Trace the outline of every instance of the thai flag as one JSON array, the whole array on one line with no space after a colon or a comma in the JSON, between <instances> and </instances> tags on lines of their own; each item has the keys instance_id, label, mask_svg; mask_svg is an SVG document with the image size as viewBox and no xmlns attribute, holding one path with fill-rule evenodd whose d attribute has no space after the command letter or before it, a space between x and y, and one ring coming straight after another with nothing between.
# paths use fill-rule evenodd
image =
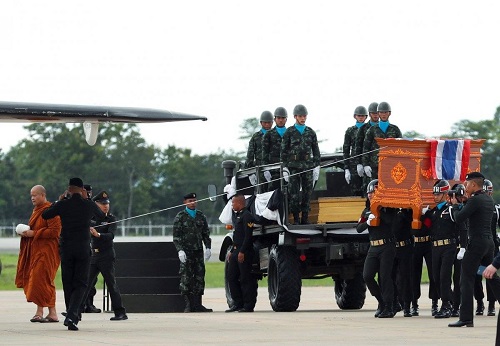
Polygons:
<instances>
[{"instance_id":1,"label":"thai flag","mask_svg":"<svg viewBox=\"0 0 500 346\"><path fill-rule=\"evenodd\" d=\"M433 177L434 179L457 180L464 181L468 169L470 154L470 140L429 140L431 147L431 166Z\"/></svg>"}]
</instances>

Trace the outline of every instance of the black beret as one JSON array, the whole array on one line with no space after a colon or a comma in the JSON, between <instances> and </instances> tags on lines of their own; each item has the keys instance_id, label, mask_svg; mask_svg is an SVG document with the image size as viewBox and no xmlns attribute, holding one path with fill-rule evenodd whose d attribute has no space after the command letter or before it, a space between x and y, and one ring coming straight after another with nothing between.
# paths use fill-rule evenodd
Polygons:
<instances>
[{"instance_id":1,"label":"black beret","mask_svg":"<svg viewBox=\"0 0 500 346\"><path fill-rule=\"evenodd\" d=\"M83 188L87 191L92 191L92 186L88 184L84 184Z\"/></svg>"},{"instance_id":2,"label":"black beret","mask_svg":"<svg viewBox=\"0 0 500 346\"><path fill-rule=\"evenodd\" d=\"M83 188L83 184L84 186L82 179L75 177L76 178L71 178L69 181L69 185L78 187Z\"/></svg>"},{"instance_id":3,"label":"black beret","mask_svg":"<svg viewBox=\"0 0 500 346\"><path fill-rule=\"evenodd\" d=\"M189 193L183 196L185 197L182 198L187 199L191 199L196 198L196 193Z\"/></svg>"},{"instance_id":4,"label":"black beret","mask_svg":"<svg viewBox=\"0 0 500 346\"><path fill-rule=\"evenodd\" d=\"M106 191L100 191L96 196L91 199L95 202L97 202L103 204L108 204L110 203L109 196Z\"/></svg>"},{"instance_id":5,"label":"black beret","mask_svg":"<svg viewBox=\"0 0 500 346\"><path fill-rule=\"evenodd\" d=\"M478 172L472 172L468 174L467 174L465 178L467 180L469 180L477 178L485 179L484 175L482 173Z\"/></svg>"}]
</instances>

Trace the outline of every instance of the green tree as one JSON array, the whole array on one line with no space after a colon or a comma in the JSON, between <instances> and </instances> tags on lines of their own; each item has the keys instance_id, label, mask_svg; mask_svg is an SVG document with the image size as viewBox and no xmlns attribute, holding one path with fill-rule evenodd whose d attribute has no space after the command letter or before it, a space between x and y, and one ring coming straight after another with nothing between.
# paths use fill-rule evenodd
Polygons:
<instances>
[{"instance_id":1,"label":"green tree","mask_svg":"<svg viewBox=\"0 0 500 346\"><path fill-rule=\"evenodd\" d=\"M258 118L248 118L243 120L243 121L240 125L240 132L242 133L239 138L239 139L244 140L250 140L250 139L254 133L260 130L261 128L260 122Z\"/></svg>"}]
</instances>

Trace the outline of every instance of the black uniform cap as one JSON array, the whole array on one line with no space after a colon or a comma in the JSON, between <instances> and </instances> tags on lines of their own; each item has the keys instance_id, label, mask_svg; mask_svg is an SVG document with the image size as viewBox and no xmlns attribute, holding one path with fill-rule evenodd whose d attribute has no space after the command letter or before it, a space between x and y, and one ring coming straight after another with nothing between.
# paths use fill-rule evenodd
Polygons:
<instances>
[{"instance_id":1,"label":"black uniform cap","mask_svg":"<svg viewBox=\"0 0 500 346\"><path fill-rule=\"evenodd\" d=\"M92 186L88 184L84 184L83 187L86 191L92 191Z\"/></svg>"},{"instance_id":2,"label":"black uniform cap","mask_svg":"<svg viewBox=\"0 0 500 346\"><path fill-rule=\"evenodd\" d=\"M103 204L108 204L110 203L109 196L106 191L101 191L92 199L95 203L96 202Z\"/></svg>"},{"instance_id":3,"label":"black uniform cap","mask_svg":"<svg viewBox=\"0 0 500 346\"><path fill-rule=\"evenodd\" d=\"M76 178L71 178L69 181L69 185L78 187L83 188L84 186L82 179L80 178L74 177Z\"/></svg>"},{"instance_id":4,"label":"black uniform cap","mask_svg":"<svg viewBox=\"0 0 500 346\"><path fill-rule=\"evenodd\" d=\"M189 199L197 198L196 197L196 193L189 193L183 196L184 200Z\"/></svg>"},{"instance_id":5,"label":"black uniform cap","mask_svg":"<svg viewBox=\"0 0 500 346\"><path fill-rule=\"evenodd\" d=\"M468 174L467 174L465 178L467 180L471 180L477 178L485 179L484 175L482 173L478 172L472 172Z\"/></svg>"}]
</instances>

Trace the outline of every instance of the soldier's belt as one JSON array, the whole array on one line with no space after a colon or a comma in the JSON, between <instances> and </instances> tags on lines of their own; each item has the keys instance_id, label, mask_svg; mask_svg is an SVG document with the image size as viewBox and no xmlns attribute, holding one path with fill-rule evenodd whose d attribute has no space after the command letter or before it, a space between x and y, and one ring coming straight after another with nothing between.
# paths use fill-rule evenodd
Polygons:
<instances>
[{"instance_id":1,"label":"soldier's belt","mask_svg":"<svg viewBox=\"0 0 500 346\"><path fill-rule=\"evenodd\" d=\"M419 237L415 236L414 239L415 242L426 242L430 241L430 236L425 236Z\"/></svg>"},{"instance_id":2,"label":"soldier's belt","mask_svg":"<svg viewBox=\"0 0 500 346\"><path fill-rule=\"evenodd\" d=\"M370 243L371 246L380 246L389 243L393 241L392 239L381 239L377 240L371 240Z\"/></svg>"},{"instance_id":3,"label":"soldier's belt","mask_svg":"<svg viewBox=\"0 0 500 346\"><path fill-rule=\"evenodd\" d=\"M436 240L432 242L433 246L437 246L435 247L447 245L454 244L456 243L456 239L442 239L440 240Z\"/></svg>"},{"instance_id":4,"label":"soldier's belt","mask_svg":"<svg viewBox=\"0 0 500 346\"><path fill-rule=\"evenodd\" d=\"M295 161L308 160L311 156L309 154L305 154L303 155L290 155L290 160Z\"/></svg>"},{"instance_id":5,"label":"soldier's belt","mask_svg":"<svg viewBox=\"0 0 500 346\"><path fill-rule=\"evenodd\" d=\"M396 247L402 247L413 244L411 239L407 239L407 240L400 241L396 241Z\"/></svg>"},{"instance_id":6,"label":"soldier's belt","mask_svg":"<svg viewBox=\"0 0 500 346\"><path fill-rule=\"evenodd\" d=\"M98 253L100 252L98 248L96 248L92 249L93 252Z\"/></svg>"}]
</instances>

